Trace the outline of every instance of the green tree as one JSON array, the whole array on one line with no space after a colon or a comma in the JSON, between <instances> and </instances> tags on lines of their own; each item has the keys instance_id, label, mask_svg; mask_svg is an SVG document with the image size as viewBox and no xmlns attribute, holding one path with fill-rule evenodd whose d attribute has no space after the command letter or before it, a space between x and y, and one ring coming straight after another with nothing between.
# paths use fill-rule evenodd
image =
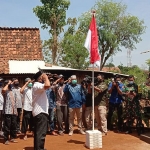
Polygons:
<instances>
[{"instance_id":1,"label":"green tree","mask_svg":"<svg viewBox=\"0 0 150 150\"><path fill-rule=\"evenodd\" d=\"M131 14L126 13L127 6L121 3L114 2L110 0L98 0L92 10L96 10L96 17L98 34L99 46L99 51L101 55L101 63L100 70L103 68L107 60L113 55L117 54L118 51L121 51L121 47L124 47L131 50L135 49L135 43L139 43L141 40L140 36L144 33L145 29L144 23L143 21L138 19L138 17L130 15ZM88 31L89 25L91 18L91 13L90 11L88 12L83 14L80 18L80 23L79 27L86 32Z\"/></svg>"},{"instance_id":2,"label":"green tree","mask_svg":"<svg viewBox=\"0 0 150 150\"><path fill-rule=\"evenodd\" d=\"M76 27L77 21L74 17L73 19L69 18L68 19L67 23L69 24L68 30L65 32L64 37L61 44L62 50L61 59L60 61L62 66L73 67L71 68L81 69L85 69L89 66L89 62L87 60L88 54L89 56L88 52L84 46L83 46L85 41L86 35L86 34L82 32L82 31L78 29L76 31Z\"/></svg>"},{"instance_id":3,"label":"green tree","mask_svg":"<svg viewBox=\"0 0 150 150\"><path fill-rule=\"evenodd\" d=\"M33 8L33 11L35 14L39 19L40 24L42 24L42 28L44 29L48 29L51 37L49 40L45 41L44 46L49 48L49 50L51 50L50 54L52 54L52 63L56 65L57 51L58 53L59 43L58 37L63 30L63 28L66 24L65 20L66 18L66 11L68 8L70 4L70 1L68 0L40 0L42 4L42 6L35 6L37 7ZM46 52L47 54L47 51Z\"/></svg>"},{"instance_id":4,"label":"green tree","mask_svg":"<svg viewBox=\"0 0 150 150\"><path fill-rule=\"evenodd\" d=\"M146 63L149 67L149 73L150 71L150 59L149 59L145 61L147 62Z\"/></svg>"},{"instance_id":5,"label":"green tree","mask_svg":"<svg viewBox=\"0 0 150 150\"><path fill-rule=\"evenodd\" d=\"M147 74L141 69L136 65L132 66L133 67L129 67L123 66L122 64L117 67L121 70L122 75L123 74L134 75L135 77L135 82L140 85L141 84L145 82L146 80Z\"/></svg>"},{"instance_id":6,"label":"green tree","mask_svg":"<svg viewBox=\"0 0 150 150\"><path fill-rule=\"evenodd\" d=\"M116 66L112 63L109 63L104 66L106 67L114 67Z\"/></svg>"}]
</instances>

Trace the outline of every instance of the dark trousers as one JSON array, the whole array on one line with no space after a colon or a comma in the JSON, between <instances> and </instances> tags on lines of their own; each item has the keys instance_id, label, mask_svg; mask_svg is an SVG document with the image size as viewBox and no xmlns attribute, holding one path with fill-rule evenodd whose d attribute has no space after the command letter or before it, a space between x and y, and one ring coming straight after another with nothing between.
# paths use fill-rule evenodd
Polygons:
<instances>
[{"instance_id":1,"label":"dark trousers","mask_svg":"<svg viewBox=\"0 0 150 150\"><path fill-rule=\"evenodd\" d=\"M2 131L3 118L3 110L0 110L0 131Z\"/></svg>"},{"instance_id":2,"label":"dark trousers","mask_svg":"<svg viewBox=\"0 0 150 150\"><path fill-rule=\"evenodd\" d=\"M7 140L9 139L9 135L10 135L10 139L16 138L16 126L17 122L16 124L17 117L18 116L14 115L5 114L4 123L4 139Z\"/></svg>"},{"instance_id":3,"label":"dark trousers","mask_svg":"<svg viewBox=\"0 0 150 150\"><path fill-rule=\"evenodd\" d=\"M47 131L48 115L44 113L40 113L40 114L34 117L34 150L44 150L45 139Z\"/></svg>"},{"instance_id":4,"label":"dark trousers","mask_svg":"<svg viewBox=\"0 0 150 150\"><path fill-rule=\"evenodd\" d=\"M111 121L113 113L115 110L116 108L117 110L118 122L118 126L117 124L118 127L118 130L122 130L122 126L123 122L122 117L122 104L120 103L115 103L117 104L111 103L109 103L109 109L107 121L107 126L109 130L112 130L113 128Z\"/></svg>"},{"instance_id":5,"label":"dark trousers","mask_svg":"<svg viewBox=\"0 0 150 150\"><path fill-rule=\"evenodd\" d=\"M85 117L85 113L86 109L85 108L83 109L82 107L82 121L84 128L87 128L86 118Z\"/></svg>"},{"instance_id":6,"label":"dark trousers","mask_svg":"<svg viewBox=\"0 0 150 150\"><path fill-rule=\"evenodd\" d=\"M21 129L22 133L26 134L27 130L28 130L28 126L29 126L29 130L32 131L33 131L32 127L33 129L33 120L32 111L29 111L23 110L23 114L22 127Z\"/></svg>"},{"instance_id":7,"label":"dark trousers","mask_svg":"<svg viewBox=\"0 0 150 150\"><path fill-rule=\"evenodd\" d=\"M20 122L22 110L22 108L17 108L17 114L18 112L17 121L17 131L20 131Z\"/></svg>"},{"instance_id":8,"label":"dark trousers","mask_svg":"<svg viewBox=\"0 0 150 150\"><path fill-rule=\"evenodd\" d=\"M49 114L48 118L49 117L48 119L49 123L49 125L48 127L50 128L50 132L53 132L55 128L54 119L54 108L48 110Z\"/></svg>"},{"instance_id":9,"label":"dark trousers","mask_svg":"<svg viewBox=\"0 0 150 150\"><path fill-rule=\"evenodd\" d=\"M69 117L68 111L68 107L66 106L57 106L56 109L57 120L58 128L58 132L60 133L64 131L63 125L63 121L65 125L65 132L68 133L69 131L69 124L68 115Z\"/></svg>"}]
</instances>

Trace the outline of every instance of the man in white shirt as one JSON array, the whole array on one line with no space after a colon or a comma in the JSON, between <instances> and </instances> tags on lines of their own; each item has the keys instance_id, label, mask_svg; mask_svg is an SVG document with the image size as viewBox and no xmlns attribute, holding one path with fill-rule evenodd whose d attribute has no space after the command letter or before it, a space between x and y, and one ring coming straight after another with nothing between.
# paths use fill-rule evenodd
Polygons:
<instances>
[{"instance_id":1,"label":"man in white shirt","mask_svg":"<svg viewBox=\"0 0 150 150\"><path fill-rule=\"evenodd\" d=\"M32 90L33 88L33 100L32 105L33 109L32 112L34 119L34 150L45 150L44 148L46 133L47 133L48 119L48 106L49 108L48 99L46 94L46 90L49 89L50 85L50 83L47 75L39 71L39 72L36 73L33 78L35 80Z\"/></svg>"},{"instance_id":2,"label":"man in white shirt","mask_svg":"<svg viewBox=\"0 0 150 150\"><path fill-rule=\"evenodd\" d=\"M23 95L23 117L22 126L21 130L24 135L23 139L26 140L27 140L27 136L26 131L27 133L28 126L28 124L31 132L32 130L32 122L33 118L32 113L32 83L30 78L27 78L26 77L25 82L24 86L20 89L20 93L24 94Z\"/></svg>"}]
</instances>

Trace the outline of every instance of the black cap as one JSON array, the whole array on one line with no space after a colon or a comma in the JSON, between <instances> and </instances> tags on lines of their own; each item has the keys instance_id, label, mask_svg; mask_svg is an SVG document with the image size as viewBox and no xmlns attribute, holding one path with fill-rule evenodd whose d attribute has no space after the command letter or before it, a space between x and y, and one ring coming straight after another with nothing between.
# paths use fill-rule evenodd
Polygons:
<instances>
[{"instance_id":1,"label":"black cap","mask_svg":"<svg viewBox=\"0 0 150 150\"><path fill-rule=\"evenodd\" d=\"M34 80L37 80L42 74L42 72L40 71L36 73L33 77Z\"/></svg>"}]
</instances>

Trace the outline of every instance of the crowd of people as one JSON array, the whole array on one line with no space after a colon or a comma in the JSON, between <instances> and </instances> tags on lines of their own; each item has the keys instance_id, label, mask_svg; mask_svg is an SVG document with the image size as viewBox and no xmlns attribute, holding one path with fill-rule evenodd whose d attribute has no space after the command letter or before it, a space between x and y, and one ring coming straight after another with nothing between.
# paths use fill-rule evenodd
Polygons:
<instances>
[{"instance_id":1,"label":"crowd of people","mask_svg":"<svg viewBox=\"0 0 150 150\"><path fill-rule=\"evenodd\" d=\"M132 133L132 125L135 119L137 123L141 122L141 112L138 95L138 87L134 81L134 76L129 76L127 80L128 84L124 85L121 80L121 77L117 74L108 85L104 80L104 74L98 74L94 83L93 84L91 78L85 77L81 83L78 82L76 75L73 75L66 81L63 75L59 75L57 79L50 77L43 73L39 71L34 75L32 79L28 78L25 79L25 83L21 88L17 77L10 80L4 80L0 77L0 130L5 142L4 144L8 145L10 142L17 143L18 141L16 140L17 134L23 134L23 139L27 141L27 131L32 132L34 139L34 150L44 150L45 137L48 132L52 135L57 136L62 136L66 133L72 136L74 132L74 121L77 120L78 130L80 134L85 135L85 130L92 130L92 88L94 85L94 108L96 127L100 132L101 130L103 136L107 135L108 130L113 130L113 126L112 117L115 109L117 113L117 128L118 132Z\"/></svg>"}]
</instances>

